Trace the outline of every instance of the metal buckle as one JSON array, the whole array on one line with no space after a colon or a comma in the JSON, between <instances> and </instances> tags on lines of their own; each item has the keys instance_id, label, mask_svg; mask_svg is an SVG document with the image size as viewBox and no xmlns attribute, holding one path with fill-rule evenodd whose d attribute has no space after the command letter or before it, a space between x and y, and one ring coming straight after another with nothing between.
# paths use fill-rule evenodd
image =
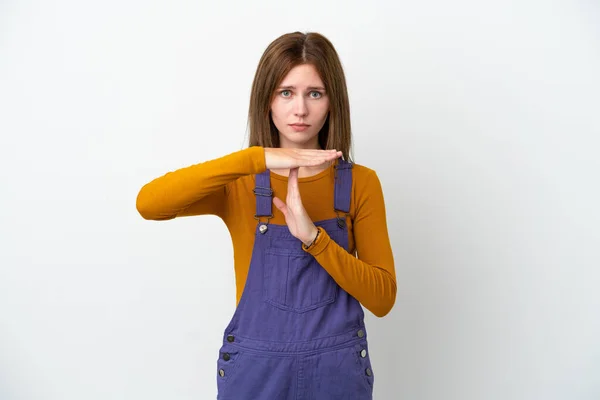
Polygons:
<instances>
[{"instance_id":1,"label":"metal buckle","mask_svg":"<svg viewBox=\"0 0 600 400\"><path fill-rule=\"evenodd\" d=\"M268 228L269 220L274 217L272 213L270 216L264 216L267 218L267 222L263 224L262 222L261 224L260 217L262 217L255 214L254 218L257 220L258 220L258 224L257 224L259 231L261 234L265 234L267 232Z\"/></svg>"},{"instance_id":2,"label":"metal buckle","mask_svg":"<svg viewBox=\"0 0 600 400\"><path fill-rule=\"evenodd\" d=\"M273 214L272 214L268 216L259 216L256 214L255 213L254 218L260 222L260 217L265 217L267 218L267 222L266 223L268 224L270 219L273 218Z\"/></svg>"},{"instance_id":3,"label":"metal buckle","mask_svg":"<svg viewBox=\"0 0 600 400\"><path fill-rule=\"evenodd\" d=\"M254 194L259 196L270 197L273 195L273 191L272 188L268 187L264 187L256 186L253 190ZM258 192L257 189L261 189L266 191L269 193L267 194Z\"/></svg>"}]
</instances>

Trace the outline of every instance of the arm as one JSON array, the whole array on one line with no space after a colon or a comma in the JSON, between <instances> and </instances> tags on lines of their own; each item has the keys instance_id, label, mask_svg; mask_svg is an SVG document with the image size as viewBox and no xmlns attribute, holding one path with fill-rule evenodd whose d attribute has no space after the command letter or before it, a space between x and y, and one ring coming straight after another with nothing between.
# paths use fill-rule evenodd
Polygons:
<instances>
[{"instance_id":1,"label":"arm","mask_svg":"<svg viewBox=\"0 0 600 400\"><path fill-rule=\"evenodd\" d=\"M142 187L137 197L136 204L137 210L144 219L153 220L166 220L181 216L211 214L223 217L223 213L228 184L243 176L260 173L266 170L265 152L263 147L254 146L216 159L197 164L168 173L148 183Z\"/></svg>"},{"instance_id":2,"label":"arm","mask_svg":"<svg viewBox=\"0 0 600 400\"><path fill-rule=\"evenodd\" d=\"M319 228L320 233L315 243L309 248L304 250L313 255L339 285L356 299L376 316L382 317L388 314L394 305L396 297L396 279L393 255L388 235L384 200L381 185L376 173L372 172L363 187L357 188L357 209L353 229L357 252L360 259L353 256L331 239L325 230Z\"/></svg>"}]
</instances>

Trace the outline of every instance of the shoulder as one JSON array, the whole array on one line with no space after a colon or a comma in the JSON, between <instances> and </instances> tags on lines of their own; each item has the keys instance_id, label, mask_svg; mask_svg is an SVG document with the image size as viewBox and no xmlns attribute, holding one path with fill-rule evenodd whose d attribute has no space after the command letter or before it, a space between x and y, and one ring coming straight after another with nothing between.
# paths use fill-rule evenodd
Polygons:
<instances>
[{"instance_id":1,"label":"shoulder","mask_svg":"<svg viewBox=\"0 0 600 400\"><path fill-rule=\"evenodd\" d=\"M372 168L367 167L359 164L353 164L353 189L352 200L354 213L353 216L355 222L363 219L363 217L367 218L371 218L378 215L384 208L384 195L381 183L376 171Z\"/></svg>"},{"instance_id":2,"label":"shoulder","mask_svg":"<svg viewBox=\"0 0 600 400\"><path fill-rule=\"evenodd\" d=\"M354 163L352 169L354 184L357 188L362 187L369 186L375 184L379 185L379 179L375 170L364 165Z\"/></svg>"},{"instance_id":3,"label":"shoulder","mask_svg":"<svg viewBox=\"0 0 600 400\"><path fill-rule=\"evenodd\" d=\"M356 202L357 206L373 198L382 197L383 193L382 186L376 171L372 168L359 164L354 163L352 169L353 173L353 195Z\"/></svg>"},{"instance_id":4,"label":"shoulder","mask_svg":"<svg viewBox=\"0 0 600 400\"><path fill-rule=\"evenodd\" d=\"M353 171L353 175L357 176L358 177L366 177L372 174L375 174L375 170L366 166L361 164L353 163L352 169Z\"/></svg>"}]
</instances>

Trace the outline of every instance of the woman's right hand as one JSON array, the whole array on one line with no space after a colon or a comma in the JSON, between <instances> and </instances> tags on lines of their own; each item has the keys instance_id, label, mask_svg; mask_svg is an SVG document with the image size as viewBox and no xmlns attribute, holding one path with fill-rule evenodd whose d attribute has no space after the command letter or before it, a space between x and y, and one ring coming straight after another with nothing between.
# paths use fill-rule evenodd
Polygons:
<instances>
[{"instance_id":1,"label":"woman's right hand","mask_svg":"<svg viewBox=\"0 0 600 400\"><path fill-rule=\"evenodd\" d=\"M287 169L299 167L310 167L324 164L342 156L342 152L336 150L306 149L280 148L264 148L265 152L266 168L269 169Z\"/></svg>"}]
</instances>

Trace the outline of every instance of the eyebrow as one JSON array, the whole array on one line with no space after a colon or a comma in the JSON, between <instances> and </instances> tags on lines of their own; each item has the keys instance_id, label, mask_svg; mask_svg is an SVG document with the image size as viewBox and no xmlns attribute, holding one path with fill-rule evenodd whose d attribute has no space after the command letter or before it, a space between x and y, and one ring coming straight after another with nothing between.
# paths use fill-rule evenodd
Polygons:
<instances>
[{"instance_id":1,"label":"eyebrow","mask_svg":"<svg viewBox=\"0 0 600 400\"><path fill-rule=\"evenodd\" d=\"M327 90L323 87L317 86L311 86L306 89L311 90L320 90L324 91ZM296 87L294 86L280 86L279 89L296 89Z\"/></svg>"}]
</instances>

